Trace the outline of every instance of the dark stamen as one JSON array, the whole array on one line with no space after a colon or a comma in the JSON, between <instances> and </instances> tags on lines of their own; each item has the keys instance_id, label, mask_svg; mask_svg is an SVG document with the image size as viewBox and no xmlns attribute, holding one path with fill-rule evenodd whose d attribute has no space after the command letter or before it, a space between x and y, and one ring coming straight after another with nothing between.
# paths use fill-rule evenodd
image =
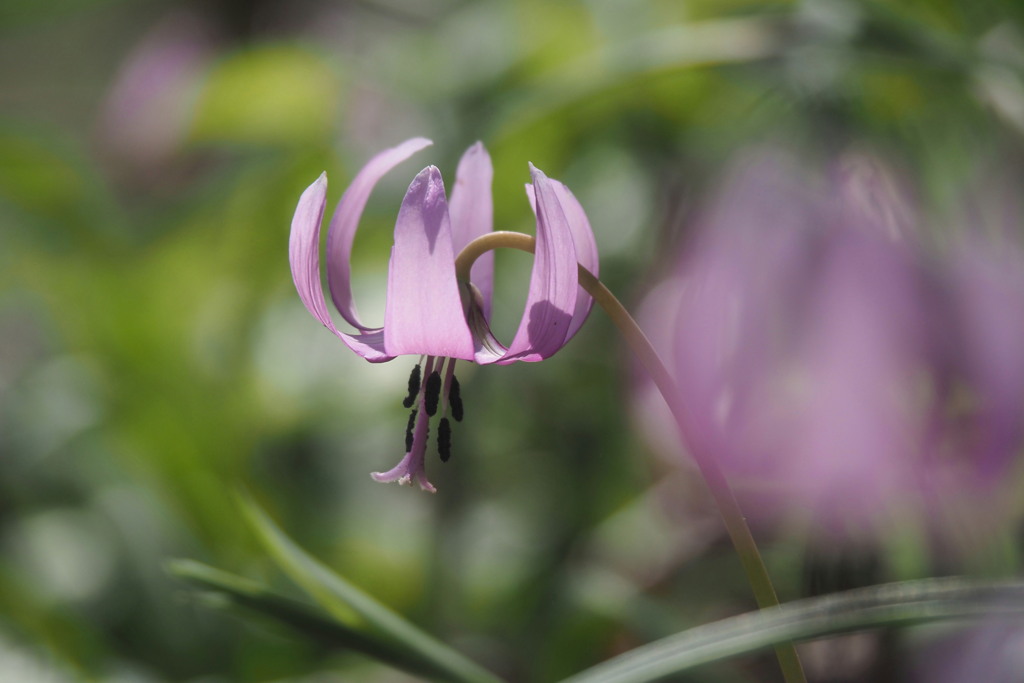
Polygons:
<instances>
[{"instance_id":1,"label":"dark stamen","mask_svg":"<svg viewBox=\"0 0 1024 683\"><path fill-rule=\"evenodd\" d=\"M441 377L438 371L433 371L426 380L425 393L425 409L428 415L432 416L436 414L439 402L442 383Z\"/></svg>"},{"instance_id":2,"label":"dark stamen","mask_svg":"<svg viewBox=\"0 0 1024 683\"><path fill-rule=\"evenodd\" d=\"M406 408L411 408L419 391L421 383L421 369L419 363L413 368L408 381L408 395L403 401L403 406Z\"/></svg>"},{"instance_id":3,"label":"dark stamen","mask_svg":"<svg viewBox=\"0 0 1024 683\"><path fill-rule=\"evenodd\" d=\"M417 414L417 410L412 410L408 421L405 438L405 446L406 452L411 451L414 437L413 433Z\"/></svg>"},{"instance_id":4,"label":"dark stamen","mask_svg":"<svg viewBox=\"0 0 1024 683\"><path fill-rule=\"evenodd\" d=\"M438 440L438 451L442 462L447 462L451 456L451 428L448 418L442 418L439 423Z\"/></svg>"},{"instance_id":5,"label":"dark stamen","mask_svg":"<svg viewBox=\"0 0 1024 683\"><path fill-rule=\"evenodd\" d=\"M461 422L463 418L463 405L460 394L460 385L456 376L452 375L451 384L449 392L449 403L451 410L452 417L457 421Z\"/></svg>"}]
</instances>

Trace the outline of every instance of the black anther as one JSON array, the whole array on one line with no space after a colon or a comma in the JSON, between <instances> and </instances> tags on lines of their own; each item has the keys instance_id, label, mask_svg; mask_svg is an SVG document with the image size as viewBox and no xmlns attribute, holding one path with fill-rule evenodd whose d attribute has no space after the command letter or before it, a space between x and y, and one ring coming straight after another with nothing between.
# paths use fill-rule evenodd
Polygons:
<instances>
[{"instance_id":1,"label":"black anther","mask_svg":"<svg viewBox=\"0 0 1024 683\"><path fill-rule=\"evenodd\" d=\"M427 379L425 389L425 409L428 415L432 416L436 414L439 402L442 382L441 377L438 371L433 371Z\"/></svg>"},{"instance_id":2,"label":"black anther","mask_svg":"<svg viewBox=\"0 0 1024 683\"><path fill-rule=\"evenodd\" d=\"M408 395L403 401L403 406L406 408L411 408L420 389L421 381L421 369L419 363L413 368L408 381Z\"/></svg>"},{"instance_id":3,"label":"black anther","mask_svg":"<svg viewBox=\"0 0 1024 683\"><path fill-rule=\"evenodd\" d=\"M463 418L463 405L460 394L460 383L453 374L449 394L449 403L451 410L452 417L457 421L461 422Z\"/></svg>"},{"instance_id":4,"label":"black anther","mask_svg":"<svg viewBox=\"0 0 1024 683\"><path fill-rule=\"evenodd\" d=\"M408 421L405 438L405 446L406 452L411 451L414 438L414 427L417 414L417 410L412 410Z\"/></svg>"},{"instance_id":5,"label":"black anther","mask_svg":"<svg viewBox=\"0 0 1024 683\"><path fill-rule=\"evenodd\" d=\"M442 462L447 462L451 456L451 428L448 418L442 418L439 423L438 440L438 451Z\"/></svg>"}]
</instances>

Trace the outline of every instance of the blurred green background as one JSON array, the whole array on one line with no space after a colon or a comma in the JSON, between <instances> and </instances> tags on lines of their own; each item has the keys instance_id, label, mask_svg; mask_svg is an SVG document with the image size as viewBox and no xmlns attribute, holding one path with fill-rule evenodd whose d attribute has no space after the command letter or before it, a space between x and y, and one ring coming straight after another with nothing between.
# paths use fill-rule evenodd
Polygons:
<instances>
[{"instance_id":1,"label":"blurred green background","mask_svg":"<svg viewBox=\"0 0 1024 683\"><path fill-rule=\"evenodd\" d=\"M1024 5L1013 0L918 0L914 2L685 0L431 0L150 2L5 0L0 7L0 680L36 682L402 681L408 678L358 656L338 655L209 610L163 571L167 558L190 557L286 588L243 524L233 494L248 489L301 545L401 613L512 680L551 681L655 637L753 607L748 590L699 482L646 445L632 416L629 363L611 327L598 311L571 344L550 362L460 372L468 418L456 429L452 462L427 464L438 495L373 482L367 474L398 462L406 418L401 402L411 361L369 366L307 315L292 286L286 256L290 218L300 192L326 169L332 205L360 165L375 152L418 134L436 144L388 176L371 199L355 249L356 294L367 321L381 323L387 255L399 199L416 170L433 162L450 183L459 154L480 139L494 156L496 227L534 231L523 189L530 161L573 188L595 225L605 281L628 302L636 302L734 152L768 140L824 156L849 149L870 149L913 176L923 208L943 226L955 225L962 200L985 178L1020 178L1024 117ZM806 594L816 565L799 538L766 533L763 547L784 599ZM498 257L497 330L508 340L524 300L529 257L502 252ZM903 544L899 556L875 549L867 581L903 578L937 571L921 547ZM774 662L757 658L705 668L685 681L774 680ZM966 569L992 573L1014 572L1013 554L984 554ZM852 664L828 681L869 675ZM1007 179L1004 200L1021 186Z\"/></svg>"}]
</instances>

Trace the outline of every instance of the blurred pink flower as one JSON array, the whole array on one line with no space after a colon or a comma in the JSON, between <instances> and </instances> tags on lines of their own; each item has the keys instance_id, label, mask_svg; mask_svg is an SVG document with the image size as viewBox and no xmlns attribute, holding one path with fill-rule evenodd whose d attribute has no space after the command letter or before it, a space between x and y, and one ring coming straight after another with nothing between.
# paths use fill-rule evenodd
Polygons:
<instances>
[{"instance_id":1,"label":"blurred pink flower","mask_svg":"<svg viewBox=\"0 0 1024 683\"><path fill-rule=\"evenodd\" d=\"M683 426L687 446L717 460L736 490L746 511L760 521L797 516L839 533L862 531L896 514L932 511L928 503L947 505L988 493L1022 445L1021 412L1024 392L1024 257L1007 245L998 253L968 240L942 258L930 256L915 236L910 202L881 169L862 158L822 183L800 173L791 159L779 153L762 153L741 165L702 221L668 288L657 291L668 322L655 332L672 364L687 412Z\"/></svg>"},{"instance_id":2,"label":"blurred pink flower","mask_svg":"<svg viewBox=\"0 0 1024 683\"><path fill-rule=\"evenodd\" d=\"M960 630L953 634L945 635L922 649L917 656L913 674L908 679L916 683L960 683L971 681L990 683L1019 683L1024 669L1024 629L1019 620L994 617L981 624Z\"/></svg>"},{"instance_id":3,"label":"blurred pink flower","mask_svg":"<svg viewBox=\"0 0 1024 683\"><path fill-rule=\"evenodd\" d=\"M104 150L129 175L140 173L153 174L180 152L188 130L203 79L217 52L217 42L212 28L202 16L186 11L175 11L165 17L143 37L126 58L118 73L100 112L99 134Z\"/></svg>"}]
</instances>

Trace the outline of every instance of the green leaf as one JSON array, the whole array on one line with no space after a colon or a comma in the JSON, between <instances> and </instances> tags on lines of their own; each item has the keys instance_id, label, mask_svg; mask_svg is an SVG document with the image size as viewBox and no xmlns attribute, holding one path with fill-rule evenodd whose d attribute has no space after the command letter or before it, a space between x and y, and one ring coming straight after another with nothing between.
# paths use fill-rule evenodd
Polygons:
<instances>
[{"instance_id":1,"label":"green leaf","mask_svg":"<svg viewBox=\"0 0 1024 683\"><path fill-rule=\"evenodd\" d=\"M425 666L419 658L413 657L393 643L333 619L310 605L278 594L261 584L191 560L175 560L168 563L168 571L174 576L213 593L217 598L206 603L218 608L265 616L285 625L304 638L333 650L354 650L417 675L436 676L444 673Z\"/></svg>"},{"instance_id":2,"label":"green leaf","mask_svg":"<svg viewBox=\"0 0 1024 683\"><path fill-rule=\"evenodd\" d=\"M497 114L498 128L493 137L501 140L534 126L551 116L587 101L594 101L648 78L726 64L755 62L776 57L786 44L788 19L778 17L755 16L701 21L659 27L633 38L611 42L543 72L523 84L522 90L506 98L508 105Z\"/></svg>"},{"instance_id":3,"label":"green leaf","mask_svg":"<svg viewBox=\"0 0 1024 683\"><path fill-rule=\"evenodd\" d=\"M939 620L1001 616L1024 616L1024 581L982 582L959 578L942 578L887 584L797 601L700 626L632 650L567 679L562 683L641 683L684 671L702 664L756 651L782 643L805 640L871 628L901 626Z\"/></svg>"},{"instance_id":4,"label":"green leaf","mask_svg":"<svg viewBox=\"0 0 1024 683\"><path fill-rule=\"evenodd\" d=\"M500 679L450 647L426 633L347 581L307 554L280 530L251 498L243 495L241 499L242 510L260 541L284 572L320 606L340 621L351 624L357 623L365 630L392 641L440 671L446 672L444 679L466 683L497 683Z\"/></svg>"}]
</instances>

